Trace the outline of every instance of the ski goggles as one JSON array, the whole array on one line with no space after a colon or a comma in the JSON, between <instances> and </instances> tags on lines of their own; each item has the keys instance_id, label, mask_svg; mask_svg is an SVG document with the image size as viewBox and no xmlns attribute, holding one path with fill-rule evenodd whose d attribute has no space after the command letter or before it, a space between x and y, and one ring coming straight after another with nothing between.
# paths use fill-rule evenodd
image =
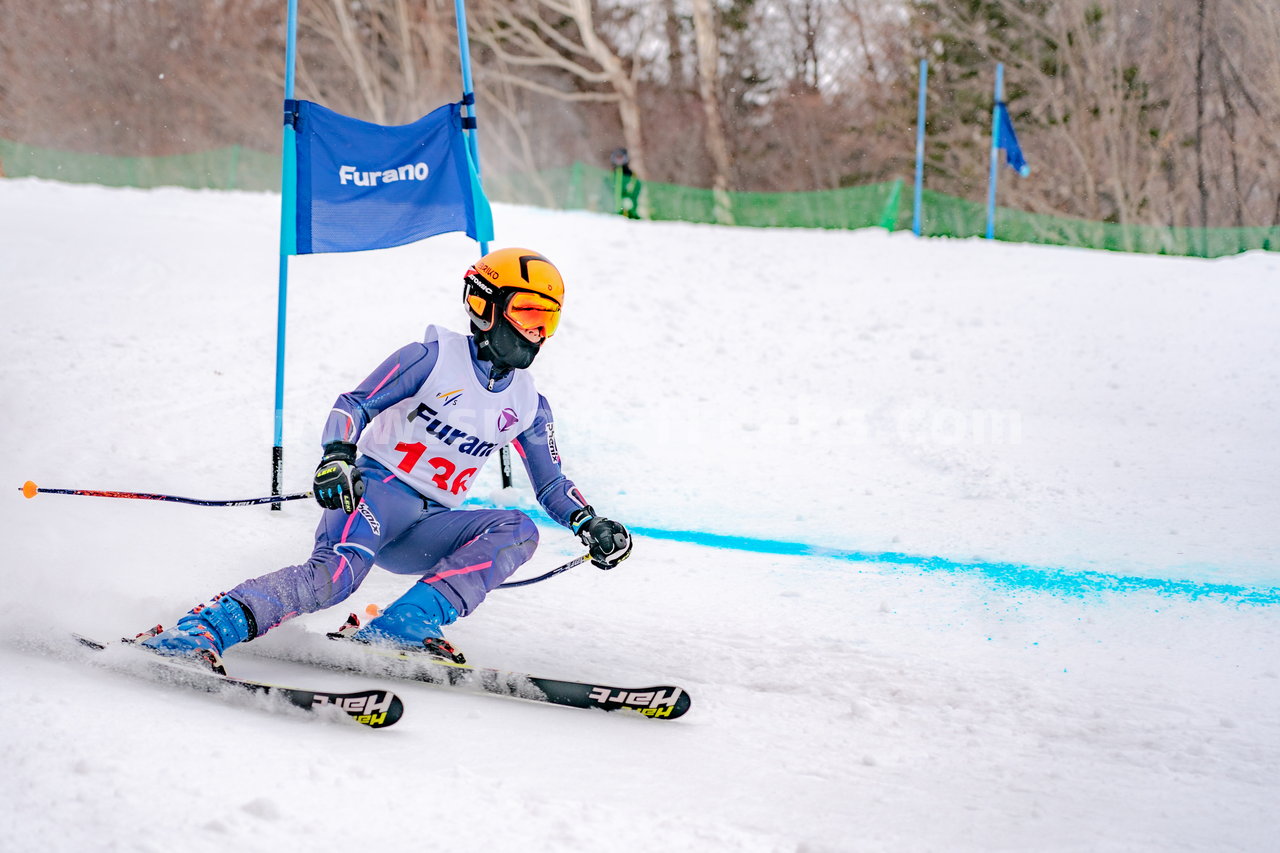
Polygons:
<instances>
[{"instance_id":1,"label":"ski goggles","mask_svg":"<svg viewBox=\"0 0 1280 853\"><path fill-rule=\"evenodd\" d=\"M528 291L514 291L508 300L504 309L504 315L521 334L531 342L536 343L553 335L558 327L562 309L558 302L540 294Z\"/></svg>"},{"instance_id":2,"label":"ski goggles","mask_svg":"<svg viewBox=\"0 0 1280 853\"><path fill-rule=\"evenodd\" d=\"M532 291L514 290L505 297L504 315L515 329L530 342L536 343L553 335L558 327L561 309L561 304L550 298ZM483 329L491 329L495 318L494 303L491 297L482 292L480 286L474 285L468 288L466 296L468 307ZM486 286L483 290L493 291Z\"/></svg>"}]
</instances>

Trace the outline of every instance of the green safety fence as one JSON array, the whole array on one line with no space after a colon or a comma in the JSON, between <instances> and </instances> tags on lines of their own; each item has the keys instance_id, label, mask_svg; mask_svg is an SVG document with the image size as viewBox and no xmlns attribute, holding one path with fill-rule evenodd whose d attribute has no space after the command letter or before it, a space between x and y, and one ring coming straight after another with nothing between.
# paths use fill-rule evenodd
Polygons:
<instances>
[{"instance_id":1,"label":"green safety fence","mask_svg":"<svg viewBox=\"0 0 1280 853\"><path fill-rule=\"evenodd\" d=\"M734 192L718 195L710 189L646 182L641 195L640 211L648 219L731 224L743 226L857 229L871 227L908 231L912 226L912 193L901 180L835 190L785 193ZM1098 222L997 208L995 236L999 240L1140 253L1203 257L1220 257L1256 249L1280 251L1280 227L1227 228L1190 228ZM486 188L494 200L548 207L615 212L614 183L610 171L577 163L569 168L545 170L534 174L486 177ZM926 190L922 193L922 235L933 237L969 238L986 236L986 204Z\"/></svg>"},{"instance_id":2,"label":"green safety fence","mask_svg":"<svg viewBox=\"0 0 1280 853\"><path fill-rule=\"evenodd\" d=\"M1023 212L1006 208L997 208L995 237L1004 241L1080 247L1138 253L1214 258L1254 250L1280 251L1280 227L1206 228L1174 227L1102 222ZM922 216L921 233L926 236L965 237L985 237L987 213L985 204L926 190L922 194ZM911 229L911 205L909 200L898 213L897 229Z\"/></svg>"},{"instance_id":3,"label":"green safety fence","mask_svg":"<svg viewBox=\"0 0 1280 853\"><path fill-rule=\"evenodd\" d=\"M643 219L728 224L744 226L854 229L875 226L893 229L898 221L903 182L895 181L838 190L785 193L736 192L722 193L709 189L651 182L644 183L640 206ZM511 203L616 213L615 184L611 171L578 163L571 167L545 170L532 174L485 176L486 190L491 199Z\"/></svg>"},{"instance_id":4,"label":"green safety fence","mask_svg":"<svg viewBox=\"0 0 1280 853\"><path fill-rule=\"evenodd\" d=\"M652 182L644 184L640 202L640 215L646 219L746 226L850 229L880 227L890 230L910 230L912 217L912 193L901 180L833 190L783 193L731 192ZM35 177L112 186L155 187L160 186L279 191L280 155L235 146L201 153L151 157L122 157L49 150L0 139L0 172L10 177ZM1214 258L1256 249L1280 251L1280 227L1226 228L1188 228L1096 222L999 208L995 234L999 240L1144 253ZM485 176L486 191L494 201L554 208L616 213L615 184L611 171L581 163L534 173ZM922 232L925 236L966 238L986 235L985 204L926 190L922 198Z\"/></svg>"},{"instance_id":5,"label":"green safety fence","mask_svg":"<svg viewBox=\"0 0 1280 853\"><path fill-rule=\"evenodd\" d=\"M280 156L237 146L197 153L143 157L114 156L46 149L0 139L0 170L7 177L38 177L69 182L145 188L168 186L199 188L280 191Z\"/></svg>"}]
</instances>

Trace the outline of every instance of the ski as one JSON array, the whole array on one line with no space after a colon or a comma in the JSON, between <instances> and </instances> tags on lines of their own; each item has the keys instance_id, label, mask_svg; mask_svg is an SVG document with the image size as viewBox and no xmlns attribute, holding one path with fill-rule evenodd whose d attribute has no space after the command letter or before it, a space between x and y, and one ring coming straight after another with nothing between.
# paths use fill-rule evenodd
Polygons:
<instances>
[{"instance_id":1,"label":"ski","mask_svg":"<svg viewBox=\"0 0 1280 853\"><path fill-rule=\"evenodd\" d=\"M282 698L289 704L310 711L315 711L332 706L343 712L356 722L371 728L384 728L395 724L403 714L403 702L395 693L386 690L374 689L344 693L304 690L234 677L211 670L205 670L139 649L139 654L146 654L155 671L163 674L164 681L216 694L230 688L256 694ZM83 646L98 651L107 650L107 644L73 633L74 639ZM120 640L124 646L132 646L131 640Z\"/></svg>"},{"instance_id":2,"label":"ski","mask_svg":"<svg viewBox=\"0 0 1280 853\"><path fill-rule=\"evenodd\" d=\"M254 650L257 655L340 671L407 680L433 685L575 708L630 712L654 719L675 720L689 711L692 702L689 693L678 686L662 685L639 688L627 688L584 682L545 678L528 674L453 662L414 652L407 652L367 645L338 637L331 637L333 653L290 650Z\"/></svg>"}]
</instances>

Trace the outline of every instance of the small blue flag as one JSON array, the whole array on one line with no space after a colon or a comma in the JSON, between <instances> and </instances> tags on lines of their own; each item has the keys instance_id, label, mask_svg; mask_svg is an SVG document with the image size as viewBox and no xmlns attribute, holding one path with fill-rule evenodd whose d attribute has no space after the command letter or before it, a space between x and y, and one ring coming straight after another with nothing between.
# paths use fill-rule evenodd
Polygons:
<instances>
[{"instance_id":1,"label":"small blue flag","mask_svg":"<svg viewBox=\"0 0 1280 853\"><path fill-rule=\"evenodd\" d=\"M1025 178L1030 172L1030 168L1026 161L1019 144L1005 103L1001 102L996 104L996 118L997 124L996 131L997 147L1005 150L1007 164Z\"/></svg>"},{"instance_id":2,"label":"small blue flag","mask_svg":"<svg viewBox=\"0 0 1280 853\"><path fill-rule=\"evenodd\" d=\"M492 215L469 155L462 129L461 104L446 104L413 123L399 126L382 126L344 116L312 102L290 100L285 102L286 117L292 119L296 133L297 174L296 195L296 254L342 252L394 247L447 232L461 231L480 242L492 241Z\"/></svg>"}]
</instances>

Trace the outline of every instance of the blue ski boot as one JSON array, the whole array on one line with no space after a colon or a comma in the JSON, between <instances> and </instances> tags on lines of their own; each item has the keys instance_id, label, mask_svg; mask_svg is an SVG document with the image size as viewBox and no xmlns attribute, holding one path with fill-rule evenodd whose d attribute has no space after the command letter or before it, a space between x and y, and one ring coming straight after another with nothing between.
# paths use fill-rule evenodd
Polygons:
<instances>
[{"instance_id":1,"label":"blue ski boot","mask_svg":"<svg viewBox=\"0 0 1280 853\"><path fill-rule=\"evenodd\" d=\"M441 626L453 623L458 617L457 610L436 590L426 583L415 583L411 589L362 627L354 613L349 617L347 623L335 635L358 642L378 644L409 652L425 652L431 656L458 663L465 663L465 658L442 635Z\"/></svg>"},{"instance_id":2,"label":"blue ski boot","mask_svg":"<svg viewBox=\"0 0 1280 853\"><path fill-rule=\"evenodd\" d=\"M250 612L236 600L226 595L220 595L207 604L199 605L179 619L176 626L166 631L156 628L139 636L137 642L143 647L158 654L201 661L219 674L226 674L220 659L222 652L230 646L253 638L256 633L256 625Z\"/></svg>"}]
</instances>

